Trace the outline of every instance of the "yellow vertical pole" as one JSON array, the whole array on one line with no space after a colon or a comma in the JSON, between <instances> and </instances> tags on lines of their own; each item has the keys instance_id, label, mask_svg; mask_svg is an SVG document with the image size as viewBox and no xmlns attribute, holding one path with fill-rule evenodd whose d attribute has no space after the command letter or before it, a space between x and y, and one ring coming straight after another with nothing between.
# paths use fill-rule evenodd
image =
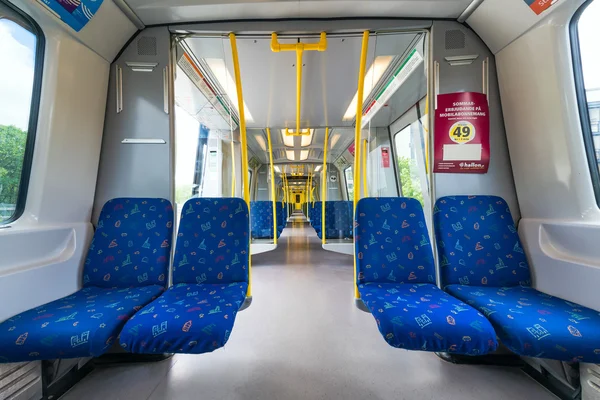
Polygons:
<instances>
[{"instance_id":1,"label":"yellow vertical pole","mask_svg":"<svg viewBox=\"0 0 600 400\"><path fill-rule=\"evenodd\" d=\"M268 145L270 163L271 179L271 192L273 215L273 220L274 232L273 230L274 238L274 243L276 246L278 241L277 234L277 207L276 203L275 182L275 173L273 159L272 143L271 138L270 128L266 128L267 133Z\"/></svg>"},{"instance_id":2,"label":"yellow vertical pole","mask_svg":"<svg viewBox=\"0 0 600 400\"><path fill-rule=\"evenodd\" d=\"M239 115L240 135L242 159L242 169L244 201L246 202L249 210L250 208L250 195L248 173L248 149L246 133L246 126L244 105L242 87L236 38L235 33L230 33L229 37L232 50L232 58L236 85ZM247 297L252 297L252 284L251 261L251 252L248 253L248 282Z\"/></svg>"},{"instance_id":3,"label":"yellow vertical pole","mask_svg":"<svg viewBox=\"0 0 600 400\"><path fill-rule=\"evenodd\" d=\"M325 131L324 148L324 153L321 184L322 219L322 244L326 244L326 234L325 236L326 228L325 218L326 212L326 208L325 204L327 196L327 159L328 149L329 129L327 126Z\"/></svg>"},{"instance_id":4,"label":"yellow vertical pole","mask_svg":"<svg viewBox=\"0 0 600 400\"><path fill-rule=\"evenodd\" d=\"M367 179L367 150L368 142L366 139L363 142L362 157L362 166L363 186L363 190L365 197L369 197Z\"/></svg>"},{"instance_id":5,"label":"yellow vertical pole","mask_svg":"<svg viewBox=\"0 0 600 400\"><path fill-rule=\"evenodd\" d=\"M303 47L297 47L296 52L297 79L297 99L296 116L297 114L296 123L296 134L300 134L301 105L301 96L302 72L303 64L302 60L303 54Z\"/></svg>"},{"instance_id":6,"label":"yellow vertical pole","mask_svg":"<svg viewBox=\"0 0 600 400\"><path fill-rule=\"evenodd\" d=\"M361 148L360 143L362 127L362 116L365 75L369 36L369 31L365 31L363 34L361 54L359 74L358 80L357 97L356 123L355 138L354 177L353 209L355 218L356 218L356 210L357 204L360 198L360 159ZM357 268L356 251L354 257L354 290L355 298L359 300L360 296L357 284ZM356 242L356 237L353 238Z\"/></svg>"}]
</instances>

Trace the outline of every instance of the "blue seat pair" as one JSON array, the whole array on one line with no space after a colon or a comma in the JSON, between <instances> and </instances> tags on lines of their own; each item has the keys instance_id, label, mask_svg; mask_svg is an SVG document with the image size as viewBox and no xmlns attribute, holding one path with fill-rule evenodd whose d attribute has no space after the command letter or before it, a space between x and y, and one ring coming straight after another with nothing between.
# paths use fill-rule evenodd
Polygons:
<instances>
[{"instance_id":1,"label":"blue seat pair","mask_svg":"<svg viewBox=\"0 0 600 400\"><path fill-rule=\"evenodd\" d=\"M421 206L416 200L402 198L380 199L363 199L358 203L356 223L356 247L359 290L363 300L377 320L380 331L392 346L414 350L436 351L479 356L497 348L496 335L511 350L519 355L554 359L563 361L596 363L600 361L600 314L593 310L532 289L528 263L509 209L504 199L492 196L457 196L439 198L434 211L434 219L442 286L451 296L437 288L431 248Z\"/></svg>"},{"instance_id":2,"label":"blue seat pair","mask_svg":"<svg viewBox=\"0 0 600 400\"><path fill-rule=\"evenodd\" d=\"M484 314L492 324L500 339L511 351L523 356L554 359L562 361L596 363L600 362L600 314L596 311L539 291L531 287L531 275L527 258L508 206L502 198L493 196L455 196L438 199L434 211L434 221L438 248L442 284L447 292L469 304Z\"/></svg>"},{"instance_id":3,"label":"blue seat pair","mask_svg":"<svg viewBox=\"0 0 600 400\"><path fill-rule=\"evenodd\" d=\"M251 221L251 231L252 239L271 239L274 237L273 232L274 225L273 224L273 202L269 201L254 201L250 203ZM277 230L277 237L281 236L284 226L284 220L282 202L276 202Z\"/></svg>"},{"instance_id":4,"label":"blue seat pair","mask_svg":"<svg viewBox=\"0 0 600 400\"><path fill-rule=\"evenodd\" d=\"M353 236L352 202L346 201L325 201L326 239L351 239ZM311 222L313 227L316 231L319 238L322 238L322 228L321 224L322 218L322 202L315 202L315 205L313 213L314 219L314 223Z\"/></svg>"},{"instance_id":5,"label":"blue seat pair","mask_svg":"<svg viewBox=\"0 0 600 400\"><path fill-rule=\"evenodd\" d=\"M211 351L224 345L232 329L236 313L245 299L248 283L249 218L247 206L242 199L192 199L185 203L181 217L173 268L173 286L167 290L173 219L173 208L165 199L113 199L104 206L85 263L83 274L83 289L71 295L17 315L0 324L0 362L15 362L45 359L99 356L107 352L120 335L121 346L130 351L141 353L201 353Z\"/></svg>"},{"instance_id":6,"label":"blue seat pair","mask_svg":"<svg viewBox=\"0 0 600 400\"><path fill-rule=\"evenodd\" d=\"M0 323L0 362L16 362L46 359L100 356L112 346L127 321L132 315L161 294L167 285L173 221L173 208L169 201L162 199L131 199L119 198L107 202L104 206L92 241L90 245L83 270L82 289L71 295L24 312Z\"/></svg>"}]
</instances>

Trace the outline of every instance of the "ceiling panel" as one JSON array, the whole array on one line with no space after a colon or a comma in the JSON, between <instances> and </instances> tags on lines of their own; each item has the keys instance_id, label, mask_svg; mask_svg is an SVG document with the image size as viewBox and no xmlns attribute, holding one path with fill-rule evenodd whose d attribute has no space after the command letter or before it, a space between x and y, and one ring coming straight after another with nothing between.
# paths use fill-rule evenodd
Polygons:
<instances>
[{"instance_id":1,"label":"ceiling panel","mask_svg":"<svg viewBox=\"0 0 600 400\"><path fill-rule=\"evenodd\" d=\"M305 18L358 17L409 17L432 18L457 18L470 4L471 0L331 0L227 0L223 1L215 0L125 0L139 18L147 25L181 22L244 19Z\"/></svg>"}]
</instances>

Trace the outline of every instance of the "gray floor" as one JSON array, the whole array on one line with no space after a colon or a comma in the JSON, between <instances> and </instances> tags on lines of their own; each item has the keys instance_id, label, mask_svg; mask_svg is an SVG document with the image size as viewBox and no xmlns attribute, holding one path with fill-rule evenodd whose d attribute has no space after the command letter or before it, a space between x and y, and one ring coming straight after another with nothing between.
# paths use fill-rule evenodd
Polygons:
<instances>
[{"instance_id":1,"label":"gray floor","mask_svg":"<svg viewBox=\"0 0 600 400\"><path fill-rule=\"evenodd\" d=\"M380 335L372 316L355 308L352 289L353 263L352 257L324 251L313 229L300 218L294 218L284 231L277 250L253 257L254 301L250 308L238 314L234 331L226 347L210 354L196 355L176 355L169 360L158 363L98 369L71 390L63 399L128 399L244 399L345 399L550 399L555 398L518 369L478 366L453 365L442 361L432 353L404 351L390 347Z\"/></svg>"}]
</instances>

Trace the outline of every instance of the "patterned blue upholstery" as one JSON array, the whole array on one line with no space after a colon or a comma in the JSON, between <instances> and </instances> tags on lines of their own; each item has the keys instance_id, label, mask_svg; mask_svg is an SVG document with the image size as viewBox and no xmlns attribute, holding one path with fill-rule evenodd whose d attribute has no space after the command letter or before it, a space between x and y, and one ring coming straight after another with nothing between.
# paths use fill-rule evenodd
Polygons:
<instances>
[{"instance_id":1,"label":"patterned blue upholstery","mask_svg":"<svg viewBox=\"0 0 600 400\"><path fill-rule=\"evenodd\" d=\"M326 201L325 205L326 219L326 239L351 239L353 236L351 205L353 203L346 201ZM322 202L315 202L314 215L314 221L312 225L316 231L319 238L322 238L322 228L321 224L322 218Z\"/></svg>"},{"instance_id":2,"label":"patterned blue upholstery","mask_svg":"<svg viewBox=\"0 0 600 400\"><path fill-rule=\"evenodd\" d=\"M503 198L492 196L456 196L442 198L437 201L434 211L434 222L440 261L442 285L459 284L482 286L530 286L529 266L509 209Z\"/></svg>"},{"instance_id":3,"label":"patterned blue upholstery","mask_svg":"<svg viewBox=\"0 0 600 400\"><path fill-rule=\"evenodd\" d=\"M270 201L255 201L250 203L251 217L251 233L253 239L266 239L273 238L273 203ZM280 234L279 229L279 221L278 224L278 234Z\"/></svg>"},{"instance_id":4,"label":"patterned blue upholstery","mask_svg":"<svg viewBox=\"0 0 600 400\"><path fill-rule=\"evenodd\" d=\"M64 358L98 356L107 351L118 335L125 322L138 310L158 296L163 291L167 281L173 221L173 210L169 200L144 198L119 198L108 201L103 207L95 233L86 258L83 275L83 289L73 294L24 312L0 323L0 362L12 362Z\"/></svg>"},{"instance_id":5,"label":"patterned blue upholstery","mask_svg":"<svg viewBox=\"0 0 600 400\"><path fill-rule=\"evenodd\" d=\"M502 342L514 352L520 355L569 361L600 362L600 315L597 311L554 297L531 288L529 266L509 209L504 200L493 196L455 196L442 198L437 201L434 215L440 258L442 278L448 292L478 309L490 320Z\"/></svg>"},{"instance_id":6,"label":"patterned blue upholstery","mask_svg":"<svg viewBox=\"0 0 600 400\"><path fill-rule=\"evenodd\" d=\"M355 246L359 290L362 300L376 319L380 332L390 345L411 350L438 351L469 355L487 354L497 348L496 335L490 323L479 312L440 290L436 285L432 250L422 208L418 200L406 198L364 198L358 202L355 225Z\"/></svg>"},{"instance_id":7,"label":"patterned blue upholstery","mask_svg":"<svg viewBox=\"0 0 600 400\"><path fill-rule=\"evenodd\" d=\"M240 198L193 198L185 203L181 217L173 265L173 287L155 301L149 304L127 323L121 334L120 343L126 350L138 353L200 353L209 352L225 345L234 324L236 313L244 301L248 285L249 241L249 218L247 204Z\"/></svg>"},{"instance_id":8,"label":"patterned blue upholstery","mask_svg":"<svg viewBox=\"0 0 600 400\"><path fill-rule=\"evenodd\" d=\"M156 285L136 288L115 289L91 287L87 287L71 295L14 316L0 324L0 362L17 362L48 359L99 356L106 352L113 344L126 321L138 310L162 293L164 287Z\"/></svg>"},{"instance_id":9,"label":"patterned blue upholstery","mask_svg":"<svg viewBox=\"0 0 600 400\"><path fill-rule=\"evenodd\" d=\"M375 318L382 335L391 346L407 349L475 355L485 354L496 349L497 345L495 333L488 320L476 310L440 290L437 286L430 284L367 283L361 286L360 291L363 301Z\"/></svg>"},{"instance_id":10,"label":"patterned blue upholstery","mask_svg":"<svg viewBox=\"0 0 600 400\"><path fill-rule=\"evenodd\" d=\"M436 283L432 250L422 208L419 202L414 199L395 197L397 198L369 198L361 199L357 206L357 215L355 227L355 249L357 253L358 283L370 282L393 283Z\"/></svg>"},{"instance_id":11,"label":"patterned blue upholstery","mask_svg":"<svg viewBox=\"0 0 600 400\"><path fill-rule=\"evenodd\" d=\"M529 287L507 287L503 288L451 285L446 288L451 294L474 306L486 315L496 329L500 339L508 348L520 355L574 362L600 363L600 317L597 311L543 293Z\"/></svg>"},{"instance_id":12,"label":"patterned blue upholstery","mask_svg":"<svg viewBox=\"0 0 600 400\"><path fill-rule=\"evenodd\" d=\"M286 211L284 207L284 203L280 202L276 202L277 212L277 217L278 237L279 237L283 231L287 223Z\"/></svg>"},{"instance_id":13,"label":"patterned blue upholstery","mask_svg":"<svg viewBox=\"0 0 600 400\"><path fill-rule=\"evenodd\" d=\"M164 199L138 198L117 198L107 202L102 209L97 228L88 252L83 273L83 287L131 287L145 285L166 285L169 263L173 221L173 209L171 203Z\"/></svg>"},{"instance_id":14,"label":"patterned blue upholstery","mask_svg":"<svg viewBox=\"0 0 600 400\"><path fill-rule=\"evenodd\" d=\"M225 284L179 284L172 287L131 319L123 330L120 340L121 345L125 350L136 353L152 353L156 354L173 352L196 354L210 352L224 346L228 340L234 324L236 315L245 298L248 284L244 282Z\"/></svg>"}]
</instances>

